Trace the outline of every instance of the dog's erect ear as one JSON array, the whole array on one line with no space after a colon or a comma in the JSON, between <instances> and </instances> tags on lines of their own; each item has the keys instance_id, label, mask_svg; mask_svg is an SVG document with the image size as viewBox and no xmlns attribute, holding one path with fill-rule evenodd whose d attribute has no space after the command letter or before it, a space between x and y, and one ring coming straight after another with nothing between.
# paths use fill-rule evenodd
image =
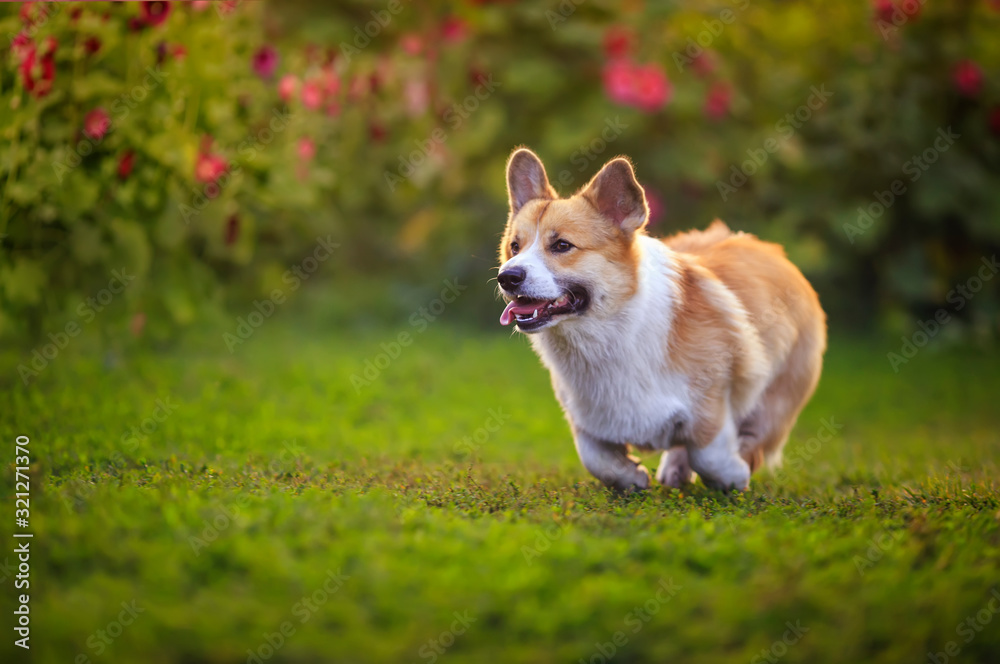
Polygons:
<instances>
[{"instance_id":1,"label":"dog's erect ear","mask_svg":"<svg viewBox=\"0 0 1000 664\"><path fill-rule=\"evenodd\" d=\"M648 219L648 208L643 188L637 182L631 164L625 158L616 158L606 164L584 189L583 196L604 216L629 233L639 229Z\"/></svg>"},{"instance_id":2,"label":"dog's erect ear","mask_svg":"<svg viewBox=\"0 0 1000 664\"><path fill-rule=\"evenodd\" d=\"M556 193L550 185L543 165L539 159L530 149L520 148L511 155L507 165L507 182L511 213L517 213L529 200L546 199L550 200L556 198Z\"/></svg>"}]
</instances>

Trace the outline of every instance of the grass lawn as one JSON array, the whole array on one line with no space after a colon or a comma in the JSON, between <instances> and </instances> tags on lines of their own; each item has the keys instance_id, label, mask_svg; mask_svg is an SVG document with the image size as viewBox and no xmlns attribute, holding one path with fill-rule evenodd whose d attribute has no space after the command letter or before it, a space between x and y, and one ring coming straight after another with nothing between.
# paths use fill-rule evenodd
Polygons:
<instances>
[{"instance_id":1,"label":"grass lawn","mask_svg":"<svg viewBox=\"0 0 1000 664\"><path fill-rule=\"evenodd\" d=\"M756 476L748 493L729 497L697 485L680 492L657 487L638 496L618 496L604 489L581 468L546 374L523 339L501 329L472 331L443 319L418 332L401 316L396 325L345 328L320 317L282 311L230 355L217 331L189 335L170 349L125 348L112 359L94 351L84 339L58 357L29 389L16 376L25 352L0 351L0 426L9 450L2 482L5 495L13 494L14 436L31 437L32 662L664 662L996 662L1000 657L1000 620L988 607L1000 593L1000 493L998 485L1000 363L995 355L927 348L894 375L885 356L899 344L833 338L820 388L795 429L781 474ZM403 330L414 339L369 385L354 387L350 378ZM6 629L0 661L26 661Z\"/></svg>"}]
</instances>

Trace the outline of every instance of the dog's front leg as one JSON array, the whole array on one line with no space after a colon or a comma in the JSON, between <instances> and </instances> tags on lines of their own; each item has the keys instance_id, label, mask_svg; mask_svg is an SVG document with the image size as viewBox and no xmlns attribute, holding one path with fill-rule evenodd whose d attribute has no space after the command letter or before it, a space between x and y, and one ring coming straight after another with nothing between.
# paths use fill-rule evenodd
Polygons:
<instances>
[{"instance_id":1,"label":"dog's front leg","mask_svg":"<svg viewBox=\"0 0 1000 664\"><path fill-rule=\"evenodd\" d=\"M631 492L643 490L649 487L650 481L649 471L639 463L638 459L628 454L626 445L606 442L574 427L575 445L583 465L598 479L606 485L624 491Z\"/></svg>"},{"instance_id":2,"label":"dog's front leg","mask_svg":"<svg viewBox=\"0 0 1000 664\"><path fill-rule=\"evenodd\" d=\"M740 454L737 429L727 407L720 422L701 429L701 436L696 435L694 442L687 445L690 466L701 477L705 484L713 488L725 490L733 489L744 490L748 488L751 471L749 466ZM712 436L707 445L702 441ZM709 432L714 431L714 436Z\"/></svg>"}]
</instances>

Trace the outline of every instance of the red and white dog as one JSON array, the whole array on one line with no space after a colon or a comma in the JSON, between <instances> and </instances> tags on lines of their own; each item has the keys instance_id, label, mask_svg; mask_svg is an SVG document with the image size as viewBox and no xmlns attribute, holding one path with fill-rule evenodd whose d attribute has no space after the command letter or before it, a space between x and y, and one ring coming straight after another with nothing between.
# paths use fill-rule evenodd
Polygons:
<instances>
[{"instance_id":1,"label":"red and white dog","mask_svg":"<svg viewBox=\"0 0 1000 664\"><path fill-rule=\"evenodd\" d=\"M752 472L767 461L777 461L798 415L818 384L826 341L825 315L812 287L779 246L742 233L734 233L718 220L705 231L692 231L661 240L647 236L643 228L649 214L644 194L626 158L613 159L577 194L562 200L550 185L541 161L527 148L514 151L506 167L510 213L500 249L499 286L508 303L499 321L530 335L532 345L551 374L554 391L565 412L583 465L604 484L628 491L648 488L650 472L629 454L628 446L664 451L655 479L672 488L693 480L692 470L710 487L745 490Z\"/></svg>"}]
</instances>

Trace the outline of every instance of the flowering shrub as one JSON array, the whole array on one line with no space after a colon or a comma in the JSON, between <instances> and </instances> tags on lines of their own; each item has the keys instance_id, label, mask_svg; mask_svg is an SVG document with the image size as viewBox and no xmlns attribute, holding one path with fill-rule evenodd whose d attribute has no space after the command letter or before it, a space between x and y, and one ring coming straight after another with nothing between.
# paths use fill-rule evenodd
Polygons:
<instances>
[{"instance_id":1,"label":"flowering shrub","mask_svg":"<svg viewBox=\"0 0 1000 664\"><path fill-rule=\"evenodd\" d=\"M556 3L536 5L483 1L454 6L383 2L315 3L308 10L234 0L225 2L37 3L0 7L2 34L9 35L0 82L2 210L0 220L0 334L44 331L43 316L58 321L120 269L136 276L105 319L131 331L161 335L217 307L231 286L250 296L272 291L284 272L330 233L346 249L327 270L381 270L485 279L505 210L503 167L511 148L526 143L542 154L555 187L568 194L617 153L632 156L651 202L653 233L700 226L715 216L784 244L820 289L829 309L881 312L891 326L932 309L1000 243L1000 197L993 183L1000 156L1000 55L990 44L1000 18L994 3L978 0L932 6L913 0L854 3L670 3ZM976 324L995 325L996 295L982 295L961 314Z\"/></svg>"}]
</instances>

